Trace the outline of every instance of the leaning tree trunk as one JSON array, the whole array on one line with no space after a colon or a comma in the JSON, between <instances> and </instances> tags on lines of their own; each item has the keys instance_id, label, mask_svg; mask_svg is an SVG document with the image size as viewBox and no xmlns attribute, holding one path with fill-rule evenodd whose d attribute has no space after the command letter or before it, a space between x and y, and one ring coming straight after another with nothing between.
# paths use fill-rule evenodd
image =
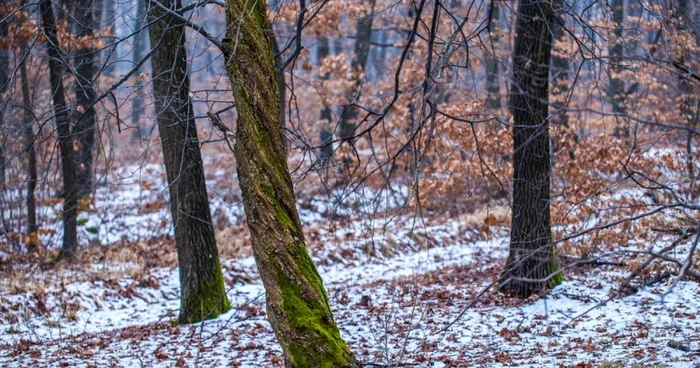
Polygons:
<instances>
[{"instance_id":1,"label":"leaning tree trunk","mask_svg":"<svg viewBox=\"0 0 700 368\"><path fill-rule=\"evenodd\" d=\"M38 244L38 229L36 213L36 206L35 193L37 181L37 168L36 151L34 143L36 138L34 133L33 126L34 119L33 117L27 70L28 55L20 67L20 73L22 86L23 106L23 131L25 147L25 151L27 155L27 175L28 175L26 191L27 222L26 235L27 240L26 243L28 250L34 250ZM21 48L21 55L26 55L28 49L23 45Z\"/></svg>"},{"instance_id":2,"label":"leaning tree trunk","mask_svg":"<svg viewBox=\"0 0 700 368\"><path fill-rule=\"evenodd\" d=\"M76 118L76 123L73 129L73 134L78 145L75 154L76 158L77 196L82 197L91 192L93 184L93 150L95 143L95 135L96 113L94 105L96 97L94 86L100 63L100 52L96 46L96 27L100 24L97 16L98 12L94 5L96 0L78 0L74 6L75 17L78 29L77 37L85 41L77 47L75 62L76 74L76 85L75 89L77 105Z\"/></svg>"},{"instance_id":3,"label":"leaning tree trunk","mask_svg":"<svg viewBox=\"0 0 700 368\"><path fill-rule=\"evenodd\" d=\"M67 61L65 54L60 48L57 37L55 20L51 0L41 0L40 7L43 31L46 38L47 52L49 60L49 70L58 140L60 148L63 183L62 196L64 200L62 215L64 228L62 248L56 260L64 258L69 259L75 258L77 247L77 206L76 173L73 142L69 120L69 110L65 100L65 93L61 73L63 66Z\"/></svg>"},{"instance_id":4,"label":"leaning tree trunk","mask_svg":"<svg viewBox=\"0 0 700 368\"><path fill-rule=\"evenodd\" d=\"M518 9L514 49L513 83L510 96L509 107L513 115L514 163L513 203L510 253L500 283L500 289L504 292L526 297L558 284L562 280L555 258L551 240L550 217L550 157L548 123L548 83L552 36L550 30L553 19L552 2L535 0L521 0Z\"/></svg>"},{"instance_id":5,"label":"leaning tree trunk","mask_svg":"<svg viewBox=\"0 0 700 368\"><path fill-rule=\"evenodd\" d=\"M157 6L151 6L150 17L153 22L149 32L152 45L162 44L152 55L154 100L170 196L170 205L174 228L180 273L181 299L179 318L180 323L191 323L215 317L231 308L226 295L211 217L205 179L192 103L189 96L190 88L185 41L185 25L168 17L155 21L164 14ZM176 9L182 7L179 0L160 1L169 8Z\"/></svg>"},{"instance_id":6,"label":"leaning tree trunk","mask_svg":"<svg viewBox=\"0 0 700 368\"><path fill-rule=\"evenodd\" d=\"M227 10L228 37L225 45L230 54L227 66L235 98L238 117L236 135L235 153L238 174L254 255L267 295L267 315L283 350L287 367L351 367L354 363L353 356L342 339L333 318L324 287L306 248L287 162L279 119L279 95L270 27L267 20L265 1L229 0Z\"/></svg>"}]
</instances>

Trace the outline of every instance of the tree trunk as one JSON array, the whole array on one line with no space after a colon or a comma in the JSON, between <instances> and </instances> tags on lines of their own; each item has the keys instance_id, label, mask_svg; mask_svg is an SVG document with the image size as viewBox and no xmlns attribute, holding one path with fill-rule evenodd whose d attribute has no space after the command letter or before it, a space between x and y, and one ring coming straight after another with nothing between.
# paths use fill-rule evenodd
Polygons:
<instances>
[{"instance_id":1,"label":"tree trunk","mask_svg":"<svg viewBox=\"0 0 700 368\"><path fill-rule=\"evenodd\" d=\"M344 342L334 321L322 281L307 251L298 214L279 121L279 95L271 37L271 29L267 20L265 2L254 2L243 0L228 0L227 5L227 23L236 25L229 27L226 46L230 53L227 66L235 98L238 117L235 150L238 174L254 255L267 295L267 315L283 350L287 367L350 367L354 365L354 358Z\"/></svg>"},{"instance_id":2,"label":"tree trunk","mask_svg":"<svg viewBox=\"0 0 700 368\"><path fill-rule=\"evenodd\" d=\"M514 161L513 203L510 253L500 283L500 289L504 292L526 297L558 284L562 279L560 274L553 275L559 268L556 262L551 241L550 216L550 158L548 124L548 83L552 36L549 30L553 20L552 3L535 0L521 0L519 4L514 47L514 80L511 90L509 107L513 115Z\"/></svg>"},{"instance_id":3,"label":"tree trunk","mask_svg":"<svg viewBox=\"0 0 700 368\"><path fill-rule=\"evenodd\" d=\"M77 212L76 172L74 156L74 149L69 120L69 110L65 101L65 93L62 81L62 67L67 61L64 52L60 49L56 32L56 24L51 0L41 0L40 7L43 31L46 38L47 53L49 58L49 69L54 111L60 149L63 180L62 196L64 200L62 215L64 231L62 249L55 261L63 258L71 259L75 258L77 247L77 230L76 226Z\"/></svg>"},{"instance_id":4,"label":"tree trunk","mask_svg":"<svg viewBox=\"0 0 700 368\"><path fill-rule=\"evenodd\" d=\"M569 79L569 68L570 60L562 51L557 49L555 41L564 42L568 40L567 33L564 32L566 25L566 13L564 9L564 1L558 0L554 2L556 7L554 10L555 17L552 24L551 29L553 40L553 51L551 61L552 65L551 72L551 78L554 84L553 93L554 98L552 116L552 124L567 128L570 128L568 111ZM569 157L572 161L575 158L574 147L571 147L568 152ZM574 144L578 143L578 134L572 131L573 135ZM555 153L559 151L559 147L555 139L553 147Z\"/></svg>"},{"instance_id":5,"label":"tree trunk","mask_svg":"<svg viewBox=\"0 0 700 368\"><path fill-rule=\"evenodd\" d=\"M100 66L100 51L95 47L96 41L96 28L99 24L97 7L93 7L95 0L78 0L74 8L74 15L78 29L76 36L85 40L77 48L75 61L76 77L76 84L75 89L77 105L75 118L76 123L73 129L73 135L79 146L75 152L76 158L77 196L82 197L88 194L93 188L93 150L95 143L95 134L96 114L94 103L96 96L94 86Z\"/></svg>"},{"instance_id":6,"label":"tree trunk","mask_svg":"<svg viewBox=\"0 0 700 368\"><path fill-rule=\"evenodd\" d=\"M134 46L132 52L132 60L134 64L140 62L146 55L149 49L148 39L149 37L149 32L148 28L144 28L146 17L146 5L147 1L136 0L137 13L134 22L134 29L137 33L135 37ZM145 95L144 88L138 87L132 100L132 118L133 138L137 140L141 140L146 132L143 128L140 120L143 112ZM139 75L147 68L145 63L136 74Z\"/></svg>"},{"instance_id":7,"label":"tree trunk","mask_svg":"<svg viewBox=\"0 0 700 368\"><path fill-rule=\"evenodd\" d=\"M488 97L487 100L487 107L497 110L501 108L501 100L499 74L499 66L496 53L499 49L500 39L499 31L500 17L500 9L496 0L492 0L490 10L489 37L489 41L487 45L489 49L485 51L485 57L484 64L486 71L486 80Z\"/></svg>"},{"instance_id":8,"label":"tree trunk","mask_svg":"<svg viewBox=\"0 0 700 368\"><path fill-rule=\"evenodd\" d=\"M214 229L212 224L205 179L192 103L189 96L190 87L185 41L185 25L167 17L153 23L149 32L152 45L162 44L152 56L154 101L169 189L171 210L180 272L181 300L179 319L180 323L192 323L215 317L231 308L226 296L223 277L216 245ZM161 1L167 8L176 9L182 7L179 0ZM157 6L151 6L150 15L152 21L164 14Z\"/></svg>"},{"instance_id":9,"label":"tree trunk","mask_svg":"<svg viewBox=\"0 0 700 368\"><path fill-rule=\"evenodd\" d=\"M6 128L5 111L6 101L4 101L4 93L9 83L9 78L8 74L9 68L9 57L7 49L0 49L0 130L3 134L0 143L0 224L5 229L9 228L5 220L5 211L6 179L7 154L6 150L8 145L6 144L10 139L7 134L10 130ZM0 22L0 38L5 39L8 35L8 22ZM4 0L2 5L9 5Z\"/></svg>"},{"instance_id":10,"label":"tree trunk","mask_svg":"<svg viewBox=\"0 0 700 368\"><path fill-rule=\"evenodd\" d=\"M625 139L629 137L629 130L622 117L626 111L624 106L626 98L625 93L625 81L619 76L622 71L623 51L623 46L622 42L623 36L624 11L623 0L611 0L611 8L614 27L614 38L609 40L609 83L608 90L612 105L612 110L615 115L616 124L613 133L615 137Z\"/></svg>"},{"instance_id":11,"label":"tree trunk","mask_svg":"<svg viewBox=\"0 0 700 368\"><path fill-rule=\"evenodd\" d=\"M331 158L334 150L332 145L333 137L333 132L330 128L332 119L332 112L330 106L324 101L322 101L323 107L320 116L321 123L320 134L321 147L320 152L320 158L325 161ZM318 46L318 53L317 57L320 65L325 58L329 56L330 52L330 45L327 37L319 37ZM320 76L321 80L328 80L328 73Z\"/></svg>"},{"instance_id":12,"label":"tree trunk","mask_svg":"<svg viewBox=\"0 0 700 368\"><path fill-rule=\"evenodd\" d=\"M29 82L27 72L27 58L20 66L20 74L22 86L23 106L23 127L25 146L25 151L27 155L27 173L28 177L27 184L26 201L27 213L26 244L29 251L33 250L39 245L37 234L38 228L36 214L36 208L35 193L37 181L37 169L36 152L34 142L36 138L33 128L34 117L32 111L32 104L29 87ZM20 54L24 56L27 52L27 47L22 45Z\"/></svg>"},{"instance_id":13,"label":"tree trunk","mask_svg":"<svg viewBox=\"0 0 700 368\"><path fill-rule=\"evenodd\" d=\"M358 108L354 105L359 99L363 78L364 71L366 67L371 45L372 25L376 0L369 0L370 10L366 15L360 18L357 22L357 31L355 49L355 55L351 65L354 81L348 95L350 99L349 104L342 110L338 129L339 137L343 139L347 139L354 135L356 127L353 121L358 115Z\"/></svg>"}]
</instances>

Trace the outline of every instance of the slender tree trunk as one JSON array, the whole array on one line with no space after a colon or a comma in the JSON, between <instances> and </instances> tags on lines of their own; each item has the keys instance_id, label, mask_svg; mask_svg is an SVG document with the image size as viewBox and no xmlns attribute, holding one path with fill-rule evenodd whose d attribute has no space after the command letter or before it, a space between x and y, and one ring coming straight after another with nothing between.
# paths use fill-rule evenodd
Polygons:
<instances>
[{"instance_id":1,"label":"slender tree trunk","mask_svg":"<svg viewBox=\"0 0 700 368\"><path fill-rule=\"evenodd\" d=\"M148 41L149 37L149 32L148 28L144 28L146 17L146 9L147 1L136 0L137 13L134 23L134 30L138 32L135 37L135 41L132 53L132 60L134 64L138 63L145 57L149 47ZM142 128L141 119L144 107L145 92L143 88L139 87L135 93L132 103L132 121L133 135L134 139L140 140L147 131ZM139 76L146 68L145 63L137 73Z\"/></svg>"},{"instance_id":2,"label":"slender tree trunk","mask_svg":"<svg viewBox=\"0 0 700 368\"><path fill-rule=\"evenodd\" d=\"M64 228L62 249L56 260L64 258L71 259L75 258L77 247L77 230L76 226L77 212L76 172L74 156L74 150L69 121L69 110L65 101L65 94L61 73L63 65L67 60L59 45L56 32L56 25L51 0L41 0L40 4L43 32L46 38L47 53L49 58L49 70L52 93L54 111L60 149L63 180L62 196L64 200L62 215Z\"/></svg>"},{"instance_id":3,"label":"slender tree trunk","mask_svg":"<svg viewBox=\"0 0 700 368\"><path fill-rule=\"evenodd\" d=\"M489 12L490 17L489 30L489 41L487 44L488 50L485 50L485 57L484 64L486 71L486 80L488 97L487 100L487 107L494 109L501 109L501 103L500 85L499 74L499 66L496 53L499 49L500 39L499 31L500 19L500 10L497 0L491 0Z\"/></svg>"},{"instance_id":4,"label":"slender tree trunk","mask_svg":"<svg viewBox=\"0 0 700 368\"><path fill-rule=\"evenodd\" d=\"M9 68L9 59L8 50L4 49L0 49L0 131L2 131L0 146L0 224L6 229L8 229L5 219L5 212L6 178L7 154L6 150L9 139L8 134L8 130L6 126L4 106L5 106L4 93L9 82L8 74ZM4 38L8 37L8 22L0 22L0 38ZM4 0L2 5L9 5Z\"/></svg>"},{"instance_id":5,"label":"slender tree trunk","mask_svg":"<svg viewBox=\"0 0 700 368\"><path fill-rule=\"evenodd\" d=\"M623 36L624 12L624 0L611 0L612 19L614 23L614 38L609 40L609 83L608 90L612 106L612 110L615 115L616 124L613 132L615 137L625 139L629 137L629 130L621 115L625 114L625 81L621 78L623 55L623 46L622 42Z\"/></svg>"},{"instance_id":6,"label":"slender tree trunk","mask_svg":"<svg viewBox=\"0 0 700 368\"><path fill-rule=\"evenodd\" d=\"M553 20L552 2L533 0L520 0L518 10L514 56L514 80L511 90L509 107L513 115L514 161L513 203L510 253L500 283L500 289L504 292L526 297L558 284L562 279L560 274L552 275L560 269L556 262L551 241L550 216L550 157L548 123L548 84L552 37L550 30Z\"/></svg>"},{"instance_id":7,"label":"slender tree trunk","mask_svg":"<svg viewBox=\"0 0 700 368\"><path fill-rule=\"evenodd\" d=\"M179 263L181 291L181 302L179 318L180 323L192 323L215 317L231 308L226 295L211 217L207 192L192 103L189 96L190 86L185 41L185 25L167 17L152 24L150 31L151 45L162 44L152 57L154 101L170 195L170 204ZM179 0L160 1L169 8L176 9L182 7ZM160 8L152 5L150 13L151 19L156 19L162 15Z\"/></svg>"},{"instance_id":8,"label":"slender tree trunk","mask_svg":"<svg viewBox=\"0 0 700 368\"><path fill-rule=\"evenodd\" d=\"M566 26L566 13L564 9L564 1L558 0L555 3L554 15L555 14L551 28L553 39L553 49L551 62L552 66L551 71L551 78L554 84L553 93L554 101L552 104L552 124L568 128L570 128L567 102L569 93L569 66L570 62L569 58L565 55L563 50L558 50L554 41L565 42L569 39L564 31ZM573 160L575 157L573 146L568 152L569 158ZM578 143L578 134L572 130L574 143ZM559 152L559 147L554 140L553 152Z\"/></svg>"},{"instance_id":9,"label":"slender tree trunk","mask_svg":"<svg viewBox=\"0 0 700 368\"><path fill-rule=\"evenodd\" d=\"M322 281L307 251L296 204L279 121L279 94L276 76L270 25L268 24L265 3L242 0L227 0L227 23L237 25L229 28L226 46L230 53L227 66L235 98L238 117L235 150L238 175L255 259L266 290L268 318L284 351L286 367L350 367L354 365L354 358L344 342L334 321Z\"/></svg>"},{"instance_id":10,"label":"slender tree trunk","mask_svg":"<svg viewBox=\"0 0 700 368\"><path fill-rule=\"evenodd\" d=\"M322 126L320 130L320 139L321 143L320 158L325 161L331 158L333 154L333 147L332 143L333 139L333 132L331 128L332 114L330 106L323 100L323 107L320 114L320 118ZM319 66L325 58L329 56L330 52L330 45L327 37L319 37L318 53L317 57L319 61ZM328 80L328 73L320 76L321 80Z\"/></svg>"},{"instance_id":11,"label":"slender tree trunk","mask_svg":"<svg viewBox=\"0 0 700 368\"><path fill-rule=\"evenodd\" d=\"M94 5L96 0L78 0L73 9L78 29L77 37L87 40L77 46L75 62L76 74L76 83L75 90L77 105L75 118L76 123L72 131L79 148L75 151L77 186L77 196L82 197L91 192L93 185L93 152L95 141L96 112L93 104L96 98L94 86L97 82L96 78L100 67L100 51L95 47L96 41L96 28L99 24L98 10Z\"/></svg>"},{"instance_id":12,"label":"slender tree trunk","mask_svg":"<svg viewBox=\"0 0 700 368\"><path fill-rule=\"evenodd\" d=\"M359 19L357 23L357 31L355 49L355 55L351 66L354 80L348 95L351 100L349 104L344 108L341 114L338 129L339 137L343 139L347 139L352 136L355 132L356 127L353 121L357 118L359 110L354 104L359 99L361 87L364 79L363 77L370 51L373 19L376 0L369 0L370 10L367 14Z\"/></svg>"},{"instance_id":13,"label":"slender tree trunk","mask_svg":"<svg viewBox=\"0 0 700 368\"><path fill-rule=\"evenodd\" d=\"M116 61L118 60L117 47L115 44L116 36L116 27L117 11L119 4L119 2L111 0L103 0L102 5L103 13L102 17L107 24L110 36L106 37L107 45L110 45L103 50L102 60L105 63L104 68L103 75L112 78L116 77Z\"/></svg>"},{"instance_id":14,"label":"slender tree trunk","mask_svg":"<svg viewBox=\"0 0 700 368\"><path fill-rule=\"evenodd\" d=\"M23 127L25 146L25 151L27 155L27 173L28 177L27 184L26 201L27 213L26 244L29 251L34 250L38 244L38 239L37 235L38 227L37 223L35 193L37 181L37 167L36 152L34 142L36 138L34 133L33 126L34 119L32 111L32 103L30 95L28 75L27 74L27 58L20 66L20 74L22 86L23 106ZM21 48L21 55L25 55L28 49L23 45Z\"/></svg>"}]
</instances>

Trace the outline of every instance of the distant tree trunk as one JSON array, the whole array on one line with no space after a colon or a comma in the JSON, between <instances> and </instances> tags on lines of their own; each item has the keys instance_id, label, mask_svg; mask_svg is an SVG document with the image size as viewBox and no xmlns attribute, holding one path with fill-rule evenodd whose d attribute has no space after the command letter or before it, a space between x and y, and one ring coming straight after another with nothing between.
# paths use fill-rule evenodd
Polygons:
<instances>
[{"instance_id":1,"label":"distant tree trunk","mask_svg":"<svg viewBox=\"0 0 700 368\"><path fill-rule=\"evenodd\" d=\"M562 279L560 274L552 276L559 269L551 242L550 215L550 158L548 124L548 83L552 36L550 30L553 20L552 2L533 0L520 0L518 9L514 55L513 82L511 89L509 107L513 115L514 162L513 203L510 251L499 288L504 292L526 297L558 284Z\"/></svg>"},{"instance_id":2,"label":"distant tree trunk","mask_svg":"<svg viewBox=\"0 0 700 368\"><path fill-rule=\"evenodd\" d=\"M266 291L268 319L283 349L286 367L350 367L354 365L354 358L344 342L334 321L322 281L307 251L296 204L279 121L279 95L270 27L267 18L265 1L227 0L227 23L239 25L229 28L226 46L229 51L228 68L238 115L235 149L238 175L255 259Z\"/></svg>"},{"instance_id":3,"label":"distant tree trunk","mask_svg":"<svg viewBox=\"0 0 700 368\"><path fill-rule=\"evenodd\" d=\"M64 54L59 45L56 32L56 25L51 0L41 0L40 5L43 32L46 38L47 53L49 58L49 70L52 93L54 111L60 149L63 180L62 196L64 200L62 215L64 231L62 249L56 259L57 261L63 258L68 259L75 258L77 247L77 229L76 225L77 211L76 170L74 156L74 149L69 120L69 110L65 101L65 93L62 81L62 72L63 64L67 62Z\"/></svg>"},{"instance_id":4,"label":"distant tree trunk","mask_svg":"<svg viewBox=\"0 0 700 368\"><path fill-rule=\"evenodd\" d=\"M691 36L692 12L687 0L678 0L678 1L673 13L677 31L681 40L686 40L690 43L696 43L694 48L685 48L681 49L677 62L683 66L688 65L693 58L691 52L697 48L697 42L699 35ZM681 120L692 129L696 128L700 117L698 113L698 100L694 92L693 82L689 80L688 76L681 74L678 81L679 90L681 94L680 114ZM687 135L686 149L687 151L686 166L690 179L695 179L696 175L694 167L693 157L693 139L695 134L689 129Z\"/></svg>"},{"instance_id":5,"label":"distant tree trunk","mask_svg":"<svg viewBox=\"0 0 700 368\"><path fill-rule=\"evenodd\" d=\"M363 77L370 51L373 19L376 0L368 0L371 10L357 21L357 31L355 49L355 55L351 67L354 79L351 89L347 92L351 102L342 110L338 129L339 137L343 139L347 139L354 135L356 127L353 121L358 115L358 107L353 105L359 99L361 87L364 79Z\"/></svg>"},{"instance_id":6,"label":"distant tree trunk","mask_svg":"<svg viewBox=\"0 0 700 368\"><path fill-rule=\"evenodd\" d=\"M279 91L280 107L280 124L283 130L286 129L286 92L286 86L284 72L284 65L285 59L283 53L281 53L278 43L276 39L273 34L271 39L273 44L273 51L275 55L275 63L278 87ZM286 146L286 139L285 144Z\"/></svg>"},{"instance_id":7,"label":"distant tree trunk","mask_svg":"<svg viewBox=\"0 0 700 368\"><path fill-rule=\"evenodd\" d=\"M612 109L615 116L616 125L613 132L615 137L625 139L629 137L629 130L621 117L626 111L624 106L626 98L625 93L625 81L621 78L623 55L623 44L624 4L624 0L611 0L612 19L614 24L614 38L608 41L609 47L608 51L609 55L609 83L608 90L612 105Z\"/></svg>"},{"instance_id":8,"label":"distant tree trunk","mask_svg":"<svg viewBox=\"0 0 700 368\"><path fill-rule=\"evenodd\" d=\"M144 28L146 17L146 7L147 1L136 0L137 13L134 22L134 29L137 33L135 37L134 46L132 52L132 60L134 64L140 62L146 55L149 49L149 32L148 28ZM132 117L133 137L138 140L142 139L146 131L142 126L141 121L144 105L145 94L143 88L139 86L132 100ZM145 63L136 74L140 75L146 67Z\"/></svg>"},{"instance_id":9,"label":"distant tree trunk","mask_svg":"<svg viewBox=\"0 0 700 368\"><path fill-rule=\"evenodd\" d=\"M321 124L320 133L320 140L322 146L320 150L320 158L323 160L327 160L331 158L333 154L333 147L332 143L333 139L333 132L331 128L332 114L330 106L324 101L322 101L323 105L320 115ZM319 37L318 46L318 53L317 57L320 65L325 58L329 56L330 52L330 45L327 37ZM329 79L327 73L320 76L320 79L324 81Z\"/></svg>"},{"instance_id":10,"label":"distant tree trunk","mask_svg":"<svg viewBox=\"0 0 700 368\"><path fill-rule=\"evenodd\" d=\"M22 86L23 106L23 127L25 146L25 150L28 159L27 168L27 186L26 190L27 222L26 234L27 240L26 244L29 251L33 250L38 246L36 233L38 229L36 214L36 208L35 193L37 181L37 169L36 152L34 142L36 138L34 133L33 126L34 119L32 111L32 103L30 95L28 75L27 74L27 58L20 66L20 74ZM21 55L25 55L28 48L22 45L21 50Z\"/></svg>"},{"instance_id":11,"label":"distant tree trunk","mask_svg":"<svg viewBox=\"0 0 700 368\"><path fill-rule=\"evenodd\" d=\"M552 65L551 72L551 76L554 86L553 91L554 101L552 104L553 109L551 121L553 125L561 126L570 129L567 101L569 93L569 66L570 62L569 58L565 55L563 50L557 49L555 41L564 42L569 39L564 31L566 27L566 13L564 9L564 2L561 0L556 0L554 12L555 16L551 28L553 40L553 51L551 61ZM573 146L568 152L569 158L573 160L575 157ZM578 143L578 134L572 131L573 135L574 143ZM558 144L554 143L553 152L559 152Z\"/></svg>"},{"instance_id":12,"label":"distant tree trunk","mask_svg":"<svg viewBox=\"0 0 700 368\"><path fill-rule=\"evenodd\" d=\"M103 49L102 61L105 62L103 75L113 78L115 77L116 67L116 60L118 60L117 47L114 43L116 38L116 28L117 10L119 2L111 0L103 0L102 4L103 14L102 16L105 22L108 26L109 37L105 37L108 45L112 45Z\"/></svg>"},{"instance_id":13,"label":"distant tree trunk","mask_svg":"<svg viewBox=\"0 0 700 368\"><path fill-rule=\"evenodd\" d=\"M488 97L487 100L487 107L494 109L501 109L501 100L499 74L499 66L496 53L499 49L500 39L499 31L500 19L500 10L497 0L491 0L489 14L491 16L489 26L489 41L487 44L488 50L485 50L485 55L484 66L486 70L486 81Z\"/></svg>"},{"instance_id":14,"label":"distant tree trunk","mask_svg":"<svg viewBox=\"0 0 700 368\"><path fill-rule=\"evenodd\" d=\"M8 228L5 219L5 208L6 178L7 155L6 151L9 140L6 127L4 105L5 107L4 94L9 82L8 74L9 68L9 57L6 49L0 49L0 131L2 131L2 139L0 142L0 224L6 229ZM8 22L0 22L0 38L4 38L8 37Z\"/></svg>"},{"instance_id":15,"label":"distant tree trunk","mask_svg":"<svg viewBox=\"0 0 700 368\"><path fill-rule=\"evenodd\" d=\"M77 196L83 197L91 192L93 185L93 151L95 143L95 136L96 114L94 103L96 96L94 86L97 82L96 78L100 67L100 51L95 47L96 41L96 29L99 25L98 12L98 7L94 7L95 0L77 0L73 9L78 30L77 37L86 40L77 47L75 60L76 76L76 84L75 89L77 105L75 118L76 123L73 129L73 135L78 143L78 147L75 153L76 157Z\"/></svg>"},{"instance_id":16,"label":"distant tree trunk","mask_svg":"<svg viewBox=\"0 0 700 368\"><path fill-rule=\"evenodd\" d=\"M152 56L154 101L170 195L170 203L180 270L181 300L179 319L180 323L192 323L215 317L231 308L226 294L210 211L205 179L192 103L189 96L190 88L188 65L185 42L185 26L167 17L150 25L150 39L152 45L162 44ZM172 10L182 7L180 0L166 0L160 2ZM151 21L164 14L157 6L152 6L150 12Z\"/></svg>"}]
</instances>

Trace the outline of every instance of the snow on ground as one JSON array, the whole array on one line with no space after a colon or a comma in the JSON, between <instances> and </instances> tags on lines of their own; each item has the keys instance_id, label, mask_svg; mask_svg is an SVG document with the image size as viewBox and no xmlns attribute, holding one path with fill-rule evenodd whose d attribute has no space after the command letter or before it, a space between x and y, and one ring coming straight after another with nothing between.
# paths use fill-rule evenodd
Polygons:
<instances>
[{"instance_id":1,"label":"snow on ground","mask_svg":"<svg viewBox=\"0 0 700 368\"><path fill-rule=\"evenodd\" d=\"M508 242L501 238L488 241L470 242L438 242L431 248L357 264L339 263L318 267L326 285L336 320L344 336L361 361L387 365L409 363L424 367L485 366L571 366L581 363L660 364L664 366L685 367L700 363L700 324L695 317L700 307L700 290L695 282L681 282L671 294L661 297L668 285L662 285L594 307L606 300L613 284L612 279L601 274L601 267L571 274L569 279L546 296L525 301L505 298L489 290L448 329L444 330L499 273ZM55 283L38 294L4 292L0 297L2 321L0 325L0 366L159 367L186 366L215 367L270 367L282 365L281 352L264 314L264 291L251 257L224 261L233 310L215 319L191 326L175 326L170 322L177 317L178 270L157 269L140 282L126 277L115 281L93 280L65 284ZM458 227L448 223L428 230L453 235Z\"/></svg>"}]
</instances>

